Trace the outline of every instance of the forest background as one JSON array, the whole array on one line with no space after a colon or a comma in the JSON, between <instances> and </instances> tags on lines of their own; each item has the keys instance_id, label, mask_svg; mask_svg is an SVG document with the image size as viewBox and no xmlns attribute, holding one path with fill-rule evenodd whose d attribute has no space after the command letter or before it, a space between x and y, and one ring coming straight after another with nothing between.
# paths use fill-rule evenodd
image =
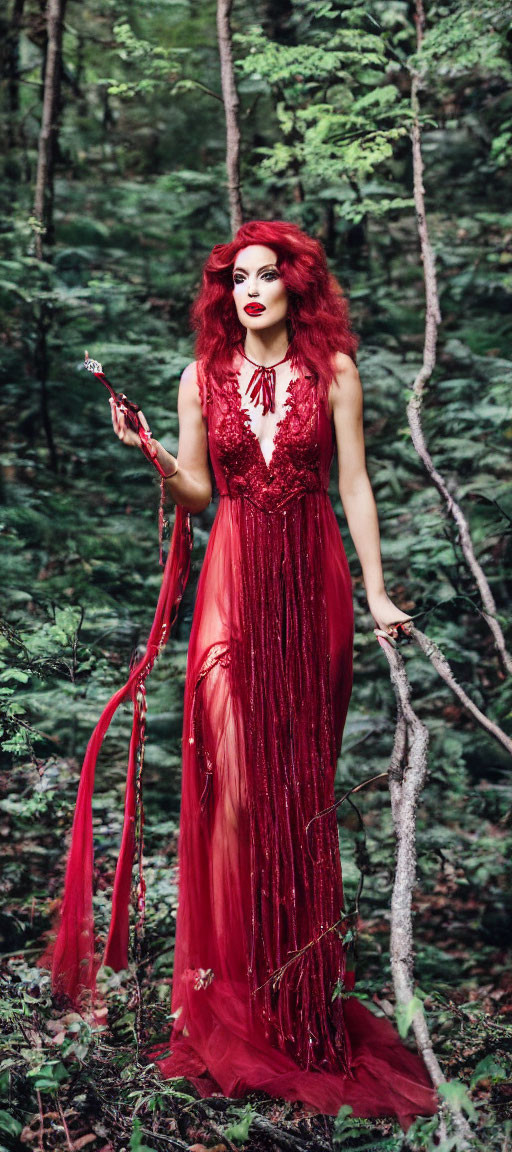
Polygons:
<instances>
[{"instance_id":1,"label":"forest background","mask_svg":"<svg viewBox=\"0 0 512 1152\"><path fill-rule=\"evenodd\" d=\"M49 0L10 0L0 19L2 68L0 149L2 505L0 686L3 975L0 1148L157 1150L200 1144L252 1148L436 1148L433 1121L419 1121L406 1139L391 1122L307 1119L298 1108L255 1095L244 1105L216 1098L205 1104L185 1082L162 1084L137 1056L145 1037L168 1034L180 783L181 702L195 582L189 584L177 628L151 679L145 769L147 925L143 956L124 973L103 976L109 1012L105 1028L93 1028L50 997L48 976L35 966L58 899L81 761L90 732L112 690L123 683L132 653L147 637L160 582L157 539L158 484L149 463L113 439L106 393L80 366L84 348L102 362L109 378L142 405L156 435L173 451L177 441L176 395L180 372L194 355L189 311L209 249L229 237L235 217L292 219L320 240L348 297L360 345L368 468L378 505L387 591L422 632L389 660L379 645L332 473L332 498L350 563L356 612L355 681L336 786L338 795L389 769L395 731L394 658L405 664L414 710L428 731L428 775L417 810L418 872L414 891L415 1007L427 1021L446 1081L444 1097L471 1126L470 1146L506 1152L512 1131L509 1067L512 997L510 969L512 790L504 729L510 716L510 662L502 645L510 555L511 211L510 159L512 132L510 4L312 0L237 0L232 7L212 0ZM388 931L395 862L395 835L385 779L338 807L347 906L358 911L355 950L359 992L379 1012L394 1015ZM94 802L98 925L104 933L120 829L130 716L128 707L114 724L102 756ZM239 104L222 82L216 18L224 17L224 52L231 42ZM194 519L193 577L197 577L216 504ZM431 660L441 651L474 707L472 712ZM442 1149L469 1146L467 1133L446 1121ZM448 499L419 453L415 413ZM47 134L43 101L51 69L57 86ZM477 569L468 559L468 538L496 607L489 614ZM240 203L234 151L240 130ZM411 1015L397 1022L412 1044ZM226 167L226 112L232 125Z\"/></svg>"}]
</instances>

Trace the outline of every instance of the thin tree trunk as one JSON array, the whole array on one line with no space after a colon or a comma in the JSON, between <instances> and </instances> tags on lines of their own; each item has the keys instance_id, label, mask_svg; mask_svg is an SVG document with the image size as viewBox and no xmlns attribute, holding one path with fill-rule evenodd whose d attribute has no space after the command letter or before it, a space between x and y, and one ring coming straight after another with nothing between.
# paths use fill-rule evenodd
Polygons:
<instances>
[{"instance_id":1,"label":"thin tree trunk","mask_svg":"<svg viewBox=\"0 0 512 1152\"><path fill-rule=\"evenodd\" d=\"M51 246L53 239L53 207L54 169L58 130L58 120L60 108L60 87L62 66L62 34L66 0L48 0L47 11L47 42L42 119L39 137L38 156L33 214L37 223L35 246L37 259L43 260L43 250L46 245Z\"/></svg>"},{"instance_id":2,"label":"thin tree trunk","mask_svg":"<svg viewBox=\"0 0 512 1152\"><path fill-rule=\"evenodd\" d=\"M232 7L232 0L217 0L217 28L221 73L221 81L226 123L226 161L231 228L233 236L243 222L243 211L240 184L240 132L238 118L239 100L235 80L233 63L230 18Z\"/></svg>"},{"instance_id":3,"label":"thin tree trunk","mask_svg":"<svg viewBox=\"0 0 512 1152\"><path fill-rule=\"evenodd\" d=\"M66 0L48 0L46 15L47 39L44 79L42 121L39 137L38 156L33 214L36 222L35 253L41 264L50 262L54 235L53 223L54 173L60 106L60 90L62 67L62 35ZM41 422L45 433L51 469L57 471L58 464L48 400L48 359L47 336L52 323L51 307L43 298L39 303L36 318L37 330L34 353L36 374L40 385L40 400Z\"/></svg>"},{"instance_id":4,"label":"thin tree trunk","mask_svg":"<svg viewBox=\"0 0 512 1152\"><path fill-rule=\"evenodd\" d=\"M419 117L419 92L421 85L421 76L414 70L412 77L411 98L413 115L412 136L412 146L414 197L418 230L424 273L426 313L423 362L413 385L413 395L407 407L407 414L413 443L433 483L445 502L447 509L457 526L462 552L480 593L483 606L483 615L491 632L504 668L512 675L512 657L507 649L502 629L497 617L496 605L486 576L475 554L468 522L459 503L434 465L424 439L421 417L423 391L435 368L438 329L441 319L434 255L428 231L423 180L423 163ZM417 48L421 48L425 23L423 0L416 0L415 18L417 33Z\"/></svg>"},{"instance_id":5,"label":"thin tree trunk","mask_svg":"<svg viewBox=\"0 0 512 1152\"><path fill-rule=\"evenodd\" d=\"M388 776L393 820L396 838L396 860L391 909L390 942L390 960L396 1002L399 1010L405 1011L414 999L414 963L412 909L412 897L416 879L416 809L427 775L428 730L415 713L410 700L410 689L403 658L387 639L376 636L388 660L397 706L397 720L394 745ZM437 1088L446 1081L434 1051L425 1016L420 1005L412 1015L411 1021L417 1045L434 1084ZM444 1112L449 1112L454 1126L461 1140L460 1149L467 1148L472 1133L459 1107L443 1105Z\"/></svg>"}]
</instances>

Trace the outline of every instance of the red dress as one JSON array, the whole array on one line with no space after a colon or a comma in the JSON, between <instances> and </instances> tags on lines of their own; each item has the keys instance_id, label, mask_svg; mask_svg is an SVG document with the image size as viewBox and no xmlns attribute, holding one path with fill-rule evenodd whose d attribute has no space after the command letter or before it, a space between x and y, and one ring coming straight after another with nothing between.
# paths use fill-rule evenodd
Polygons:
<instances>
[{"instance_id":1,"label":"red dress","mask_svg":"<svg viewBox=\"0 0 512 1152\"><path fill-rule=\"evenodd\" d=\"M200 577L189 647L184 712L182 798L179 843L179 896L172 999L174 1021L168 1053L158 1064L164 1078L186 1074L206 1096L216 1087L233 1098L258 1089L332 1115L348 1103L358 1117L396 1116L406 1128L415 1115L436 1112L435 1094L421 1058L404 1047L390 1022L377 1017L352 995L332 997L339 980L349 994L354 981L345 969L342 880L336 815L332 812L305 828L314 815L333 804L335 771L352 684L353 608L349 567L327 489L335 442L334 427L312 377L295 368L268 466L252 428L234 372L220 384L211 381L202 397L211 462L220 498Z\"/></svg>"}]
</instances>

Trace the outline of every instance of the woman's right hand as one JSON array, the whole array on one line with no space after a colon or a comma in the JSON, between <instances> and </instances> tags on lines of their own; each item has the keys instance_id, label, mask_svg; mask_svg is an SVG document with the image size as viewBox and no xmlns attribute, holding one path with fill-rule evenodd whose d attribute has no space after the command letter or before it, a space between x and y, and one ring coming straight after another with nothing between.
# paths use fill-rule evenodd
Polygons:
<instances>
[{"instance_id":1,"label":"woman's right hand","mask_svg":"<svg viewBox=\"0 0 512 1152\"><path fill-rule=\"evenodd\" d=\"M152 437L148 423L141 409L137 409L137 417L144 430L148 433L148 437L144 438L131 427L122 408L121 404L117 402L111 396L110 403L114 432L121 441L131 446L139 447L145 455L157 469L161 476L165 479L170 479L177 474L178 469L177 458L168 453L158 441Z\"/></svg>"},{"instance_id":2,"label":"woman's right hand","mask_svg":"<svg viewBox=\"0 0 512 1152\"><path fill-rule=\"evenodd\" d=\"M142 447L140 436L134 430L130 428L119 404L111 397L109 400L111 412L113 428L116 435L122 442L130 446L135 446L141 449ZM140 409L137 414L144 428L150 433L149 425L142 411Z\"/></svg>"}]
</instances>

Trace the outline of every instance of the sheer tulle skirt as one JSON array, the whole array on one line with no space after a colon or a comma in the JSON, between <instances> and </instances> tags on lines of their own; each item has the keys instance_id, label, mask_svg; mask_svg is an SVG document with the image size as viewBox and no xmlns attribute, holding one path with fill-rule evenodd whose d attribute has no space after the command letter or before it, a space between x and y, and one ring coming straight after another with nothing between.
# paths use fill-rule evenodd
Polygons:
<instances>
[{"instance_id":1,"label":"sheer tulle skirt","mask_svg":"<svg viewBox=\"0 0 512 1152\"><path fill-rule=\"evenodd\" d=\"M422 1061L402 1044L390 1022L379 1019L350 994L354 978L346 969L344 906L336 814L309 821L334 801L334 774L352 686L353 613L350 574L335 515L325 490L291 501L285 510L271 514L245 498L221 497L199 583L189 648L184 713L182 798L179 847L179 897L172 998L174 1024L167 1053L158 1062L163 1077L187 1075L205 1095L217 1088L230 1097L256 1088L330 1114L349 1103L359 1116L397 1115L405 1128L416 1114L435 1112L434 1094Z\"/></svg>"}]
</instances>

